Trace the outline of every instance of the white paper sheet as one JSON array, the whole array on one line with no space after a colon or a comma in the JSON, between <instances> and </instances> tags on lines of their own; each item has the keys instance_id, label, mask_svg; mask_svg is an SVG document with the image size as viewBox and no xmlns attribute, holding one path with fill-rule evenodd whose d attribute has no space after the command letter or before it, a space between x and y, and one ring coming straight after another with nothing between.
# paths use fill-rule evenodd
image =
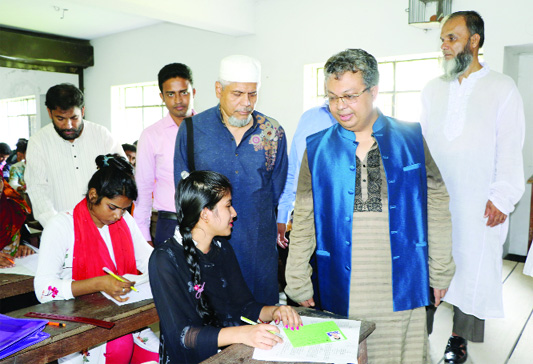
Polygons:
<instances>
[{"instance_id":1,"label":"white paper sheet","mask_svg":"<svg viewBox=\"0 0 533 364\"><path fill-rule=\"evenodd\" d=\"M277 325L281 332L284 342L275 346L270 350L254 349L253 359L269 361L308 362L347 363L357 363L357 359L359 343L360 321L341 319L328 319L314 318L302 316L302 321L304 325L333 320L344 334L348 340L317 345L294 348L287 337L283 332L281 324Z\"/></svg>"},{"instance_id":2,"label":"white paper sheet","mask_svg":"<svg viewBox=\"0 0 533 364\"><path fill-rule=\"evenodd\" d=\"M102 291L101 293L107 298L119 306L123 305L137 302L148 299L152 299L153 297L150 285L147 279L145 282L140 284L138 283L135 284L135 288L139 291L137 292L132 290L127 294L120 297L130 297L127 301L123 302L119 302L112 297L106 293ZM128 279L135 281L135 279L129 278ZM125 279L128 275L124 275ZM137 277L142 277L141 275Z\"/></svg>"},{"instance_id":3,"label":"white paper sheet","mask_svg":"<svg viewBox=\"0 0 533 364\"><path fill-rule=\"evenodd\" d=\"M7 274L16 274L34 276L36 272L37 268L38 260L38 253L21 258L14 258L15 265L14 267L6 268L0 268L0 273Z\"/></svg>"}]
</instances>

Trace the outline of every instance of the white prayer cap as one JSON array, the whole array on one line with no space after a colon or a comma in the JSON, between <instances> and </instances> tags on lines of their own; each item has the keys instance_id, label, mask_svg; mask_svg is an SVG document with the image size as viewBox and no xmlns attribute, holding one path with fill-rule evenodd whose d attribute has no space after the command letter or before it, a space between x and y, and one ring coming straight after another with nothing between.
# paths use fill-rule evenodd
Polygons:
<instances>
[{"instance_id":1,"label":"white prayer cap","mask_svg":"<svg viewBox=\"0 0 533 364\"><path fill-rule=\"evenodd\" d=\"M220 64L219 79L225 81L232 82L255 83L260 84L261 76L261 65L259 61L251 57L243 55L232 55L222 59Z\"/></svg>"}]
</instances>

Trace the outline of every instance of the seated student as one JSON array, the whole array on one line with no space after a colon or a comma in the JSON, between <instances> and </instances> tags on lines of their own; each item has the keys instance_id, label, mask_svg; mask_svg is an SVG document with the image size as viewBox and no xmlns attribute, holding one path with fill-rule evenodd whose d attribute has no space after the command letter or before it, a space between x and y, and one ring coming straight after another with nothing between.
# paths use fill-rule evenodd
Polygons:
<instances>
[{"instance_id":1,"label":"seated student","mask_svg":"<svg viewBox=\"0 0 533 364\"><path fill-rule=\"evenodd\" d=\"M6 182L0 178L0 268L4 268L13 266L13 258L26 256L35 253L32 249L24 245L20 245L20 230L23 225L27 215L30 211L30 209L22 197Z\"/></svg>"},{"instance_id":2,"label":"seated student","mask_svg":"<svg viewBox=\"0 0 533 364\"><path fill-rule=\"evenodd\" d=\"M255 301L242 276L234 251L226 239L220 236L230 236L233 220L237 215L231 203L231 184L225 176L211 171L196 171L179 181L176 193L176 204L178 227L173 237L153 251L149 264L150 281L161 326L161 344L160 351L161 363L197 363L217 353L218 348L235 343L242 343L263 349L269 349L283 340L269 331L279 332L277 327L265 324L241 326L240 316L254 320L283 322L285 326L297 330L301 324L301 319L294 309L288 306L267 306Z\"/></svg>"},{"instance_id":3,"label":"seated student","mask_svg":"<svg viewBox=\"0 0 533 364\"><path fill-rule=\"evenodd\" d=\"M52 218L42 233L38 266L34 283L35 293L40 302L71 299L78 296L103 291L121 302L128 300L122 296L130 291L135 282L131 281L121 282L104 272L102 268L107 267L116 274L121 275L129 274L136 275L138 270L143 273L147 272L149 257L152 249L143 237L132 217L125 211L138 196L131 165L122 156L109 154L105 156L101 155L96 158L98 169L89 181L86 197L71 211L60 213ZM79 363L141 363L151 361L158 361L158 340L148 328L140 333L129 334L96 347L83 354L76 353L63 358L58 362Z\"/></svg>"},{"instance_id":4,"label":"seated student","mask_svg":"<svg viewBox=\"0 0 533 364\"><path fill-rule=\"evenodd\" d=\"M23 194L26 190L26 184L24 178L24 174L26 165L26 161L25 157L28 141L22 138L17 142L16 157L16 163L12 164L9 173L9 184L18 192Z\"/></svg>"},{"instance_id":5,"label":"seated student","mask_svg":"<svg viewBox=\"0 0 533 364\"><path fill-rule=\"evenodd\" d=\"M0 143L0 170L2 178L8 181L9 177L9 171L11 163L8 160L11 154L11 149L7 143Z\"/></svg>"}]
</instances>

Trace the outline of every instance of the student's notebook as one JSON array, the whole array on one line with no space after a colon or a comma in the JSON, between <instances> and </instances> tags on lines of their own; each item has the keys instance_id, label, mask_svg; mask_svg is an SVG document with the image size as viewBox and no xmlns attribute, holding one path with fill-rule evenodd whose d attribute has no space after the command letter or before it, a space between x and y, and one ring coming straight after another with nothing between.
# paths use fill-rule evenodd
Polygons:
<instances>
[{"instance_id":1,"label":"student's notebook","mask_svg":"<svg viewBox=\"0 0 533 364\"><path fill-rule=\"evenodd\" d=\"M43 332L44 327L48 324L48 320L36 319L22 319L14 318L0 314L0 360L10 355L37 343L51 337L48 333Z\"/></svg>"}]
</instances>

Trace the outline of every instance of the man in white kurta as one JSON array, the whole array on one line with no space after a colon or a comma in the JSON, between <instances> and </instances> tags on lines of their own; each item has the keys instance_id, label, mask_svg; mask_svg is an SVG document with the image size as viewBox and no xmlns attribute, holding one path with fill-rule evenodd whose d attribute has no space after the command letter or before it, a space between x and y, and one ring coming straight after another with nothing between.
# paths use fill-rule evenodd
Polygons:
<instances>
[{"instance_id":1,"label":"man in white kurta","mask_svg":"<svg viewBox=\"0 0 533 364\"><path fill-rule=\"evenodd\" d=\"M27 161L25 176L27 191L31 200L34 216L44 227L51 218L60 212L72 209L83 197L87 191L87 184L96 170L95 158L99 155L105 155L109 153L117 153L125 157L123 149L106 128L97 124L84 120L84 101L82 92L72 84L60 84L49 89L46 98L46 104L52 123L42 128L29 140L26 157Z\"/></svg>"},{"instance_id":2,"label":"man in white kurta","mask_svg":"<svg viewBox=\"0 0 533 364\"><path fill-rule=\"evenodd\" d=\"M423 132L431 152L441 172L449 192L453 232L453 255L456 265L456 272L444 300L459 308L463 313L479 319L500 318L504 316L501 283L502 249L509 227L508 217L523 194L525 188L522 155L525 125L522 99L514 82L510 77L490 70L488 65L478 63L478 51L483 43L483 22L479 14L472 12L453 13L443 26L441 36L446 75L430 82L422 92L423 110L421 120ZM460 333L454 321L454 335L473 341L483 341L483 331L470 337L468 332ZM445 362L454 363L463 362L456 358ZM475 24L482 24L476 31Z\"/></svg>"}]
</instances>

